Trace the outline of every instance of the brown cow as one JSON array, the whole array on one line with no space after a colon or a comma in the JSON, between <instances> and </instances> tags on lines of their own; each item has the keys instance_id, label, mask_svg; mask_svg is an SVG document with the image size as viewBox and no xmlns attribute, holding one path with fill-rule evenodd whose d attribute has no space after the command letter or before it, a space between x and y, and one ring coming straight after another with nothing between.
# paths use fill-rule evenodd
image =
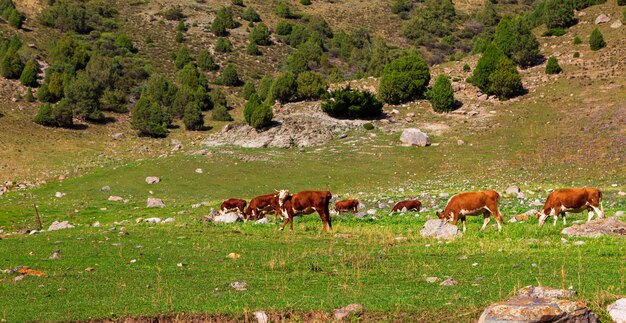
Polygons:
<instances>
[{"instance_id":1,"label":"brown cow","mask_svg":"<svg viewBox=\"0 0 626 323\"><path fill-rule=\"evenodd\" d=\"M231 211L235 211L239 214L244 214L244 211L247 203L245 200L241 199L232 198L223 201L220 207L220 212L223 214Z\"/></svg>"},{"instance_id":2,"label":"brown cow","mask_svg":"<svg viewBox=\"0 0 626 323\"><path fill-rule=\"evenodd\" d=\"M407 211L420 211L421 207L421 202L417 200L405 200L397 203L393 207L391 212L401 212L405 207Z\"/></svg>"},{"instance_id":3,"label":"brown cow","mask_svg":"<svg viewBox=\"0 0 626 323\"><path fill-rule=\"evenodd\" d=\"M339 213L348 212L352 213L356 213L358 209L359 203L359 201L355 199L347 199L345 200L339 201L335 203L335 211Z\"/></svg>"},{"instance_id":4,"label":"brown cow","mask_svg":"<svg viewBox=\"0 0 626 323\"><path fill-rule=\"evenodd\" d=\"M279 216L280 212L280 207L277 193L272 193L274 194L269 194L258 196L252 199L247 209L246 210L244 219L247 220L251 217L254 219L260 219L266 214L272 211Z\"/></svg>"},{"instance_id":5,"label":"brown cow","mask_svg":"<svg viewBox=\"0 0 626 323\"><path fill-rule=\"evenodd\" d=\"M591 221L595 212L600 218L604 218L604 213L602 205L602 192L594 188L574 188L572 189L567 189L555 190L550 193L541 212L536 212L539 218L539 225L542 226L549 216L554 216L554 226L556 226L559 214L562 215L564 226L566 223L566 212L573 213L578 213L588 210L588 218L587 222Z\"/></svg>"},{"instance_id":6,"label":"brown cow","mask_svg":"<svg viewBox=\"0 0 626 323\"><path fill-rule=\"evenodd\" d=\"M281 228L282 231L288 222L290 225L290 230L293 230L293 217L302 214L310 214L317 211L323 223L323 231L332 231L332 224L329 209L329 203L333 195L328 191L303 191L292 195L286 190L281 190L278 195L281 211L285 219Z\"/></svg>"},{"instance_id":7,"label":"brown cow","mask_svg":"<svg viewBox=\"0 0 626 323\"><path fill-rule=\"evenodd\" d=\"M466 232L466 215L474 215L483 214L484 218L484 222L481 230L484 230L490 221L490 214L493 214L498 224L498 231L502 230L502 217L499 208L499 203L500 195L498 192L491 190L479 192L468 192L455 195L450 198L443 213L436 213L439 218L446 221L452 220L452 224L456 225L459 219L461 219L463 226L463 231Z\"/></svg>"}]
</instances>

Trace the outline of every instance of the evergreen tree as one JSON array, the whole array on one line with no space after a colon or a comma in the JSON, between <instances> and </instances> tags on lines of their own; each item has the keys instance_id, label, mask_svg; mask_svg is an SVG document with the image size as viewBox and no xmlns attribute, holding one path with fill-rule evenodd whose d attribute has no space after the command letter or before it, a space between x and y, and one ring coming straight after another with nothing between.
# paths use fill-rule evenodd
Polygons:
<instances>
[{"instance_id":1,"label":"evergreen tree","mask_svg":"<svg viewBox=\"0 0 626 323\"><path fill-rule=\"evenodd\" d=\"M16 50L10 48L5 54L0 63L0 74L4 77L8 79L18 79L21 75L24 68L24 64Z\"/></svg>"},{"instance_id":2,"label":"evergreen tree","mask_svg":"<svg viewBox=\"0 0 626 323\"><path fill-rule=\"evenodd\" d=\"M94 122L102 122L104 119L104 115L100 108L100 103L99 99L103 89L99 85L99 84L93 81L85 71L80 71L75 79L72 80L65 89L65 97L67 98L69 106L70 106L76 115L84 120Z\"/></svg>"},{"instance_id":3,"label":"evergreen tree","mask_svg":"<svg viewBox=\"0 0 626 323\"><path fill-rule=\"evenodd\" d=\"M253 82L249 81L250 82L246 82L242 89L241 95L244 99L248 100L249 99L251 95L256 93L256 90Z\"/></svg>"},{"instance_id":4,"label":"evergreen tree","mask_svg":"<svg viewBox=\"0 0 626 323\"><path fill-rule=\"evenodd\" d=\"M27 91L24 98L27 102L32 102L36 101L36 99L33 94L32 91L31 87L27 88Z\"/></svg>"},{"instance_id":5,"label":"evergreen tree","mask_svg":"<svg viewBox=\"0 0 626 323\"><path fill-rule=\"evenodd\" d=\"M256 43L251 41L248 45L246 49L246 53L249 55L253 56L257 56L261 55L261 53Z\"/></svg>"},{"instance_id":6,"label":"evergreen tree","mask_svg":"<svg viewBox=\"0 0 626 323\"><path fill-rule=\"evenodd\" d=\"M186 65L192 61L190 53L188 49L184 46L182 46L175 55L175 64L177 69L181 69L186 66Z\"/></svg>"},{"instance_id":7,"label":"evergreen tree","mask_svg":"<svg viewBox=\"0 0 626 323\"><path fill-rule=\"evenodd\" d=\"M204 49L199 52L197 60L197 64L200 69L207 71L214 71L218 69L219 67L215 62L215 60L213 56L205 49Z\"/></svg>"},{"instance_id":8,"label":"evergreen tree","mask_svg":"<svg viewBox=\"0 0 626 323\"><path fill-rule=\"evenodd\" d=\"M256 94L252 94L246 103L244 107L243 113L245 122L250 125L253 112L262 104L261 98Z\"/></svg>"},{"instance_id":9,"label":"evergreen tree","mask_svg":"<svg viewBox=\"0 0 626 323\"><path fill-rule=\"evenodd\" d=\"M591 50L596 51L601 49L605 47L606 45L602 34L598 28L595 28L592 32L589 39L589 42Z\"/></svg>"},{"instance_id":10,"label":"evergreen tree","mask_svg":"<svg viewBox=\"0 0 626 323\"><path fill-rule=\"evenodd\" d=\"M539 44L536 38L530 29L522 19L505 16L500 22L496 30L494 40L498 47L515 63L520 66L525 67L532 65L539 56Z\"/></svg>"},{"instance_id":11,"label":"evergreen tree","mask_svg":"<svg viewBox=\"0 0 626 323\"><path fill-rule=\"evenodd\" d=\"M486 48L478 62L469 81L474 85L480 88L485 93L490 86L489 76L495 69L496 64L504 55L500 48L493 43L489 43Z\"/></svg>"},{"instance_id":12,"label":"evergreen tree","mask_svg":"<svg viewBox=\"0 0 626 323\"><path fill-rule=\"evenodd\" d=\"M224 93L221 89L217 88L211 92L210 97L214 105L221 105L225 107L228 107L227 99L225 94Z\"/></svg>"},{"instance_id":13,"label":"evergreen tree","mask_svg":"<svg viewBox=\"0 0 626 323\"><path fill-rule=\"evenodd\" d=\"M242 17L243 19L250 22L260 22L261 20L260 16L259 15L255 9L251 7L249 7L243 12Z\"/></svg>"},{"instance_id":14,"label":"evergreen tree","mask_svg":"<svg viewBox=\"0 0 626 323\"><path fill-rule=\"evenodd\" d=\"M199 107L197 103L191 101L185 108L184 112L183 121L187 130L191 130L195 131L202 130L204 126L204 118Z\"/></svg>"},{"instance_id":15,"label":"evergreen tree","mask_svg":"<svg viewBox=\"0 0 626 323\"><path fill-rule=\"evenodd\" d=\"M543 11L544 13L544 20L548 28L548 29L559 28L566 28L571 26L576 23L574 16L574 12L573 7L570 1L562 0L547 0Z\"/></svg>"},{"instance_id":16,"label":"evergreen tree","mask_svg":"<svg viewBox=\"0 0 626 323\"><path fill-rule=\"evenodd\" d=\"M271 125L272 121L273 115L272 107L267 103L263 103L255 109L252 114L250 118L250 126L251 126L257 129L261 129Z\"/></svg>"},{"instance_id":17,"label":"evergreen tree","mask_svg":"<svg viewBox=\"0 0 626 323\"><path fill-rule=\"evenodd\" d=\"M219 37L215 49L218 52L226 53L228 52L232 52L233 49L232 44L228 39L221 37Z\"/></svg>"},{"instance_id":18,"label":"evergreen tree","mask_svg":"<svg viewBox=\"0 0 626 323\"><path fill-rule=\"evenodd\" d=\"M550 57L547 62L545 73L548 74L558 74L562 72L562 68L560 66L556 57Z\"/></svg>"},{"instance_id":19,"label":"evergreen tree","mask_svg":"<svg viewBox=\"0 0 626 323\"><path fill-rule=\"evenodd\" d=\"M381 99L386 102L393 104L405 102L418 97L423 94L430 80L430 72L428 66L420 54L415 52L392 61L386 65L380 83L379 94Z\"/></svg>"},{"instance_id":20,"label":"evergreen tree","mask_svg":"<svg viewBox=\"0 0 626 323\"><path fill-rule=\"evenodd\" d=\"M259 97L261 101L265 101L270 95L271 88L273 83L273 80L271 76L267 75L265 75L261 80L257 89L258 97Z\"/></svg>"},{"instance_id":21,"label":"evergreen tree","mask_svg":"<svg viewBox=\"0 0 626 323\"><path fill-rule=\"evenodd\" d=\"M249 38L250 41L258 45L267 46L267 45L271 45L270 34L269 28L263 23L258 23L250 33Z\"/></svg>"},{"instance_id":22,"label":"evergreen tree","mask_svg":"<svg viewBox=\"0 0 626 323\"><path fill-rule=\"evenodd\" d=\"M487 92L490 94L496 95L501 100L510 98L520 94L522 92L523 88L520 75L515 66L509 59L504 56L496 63L495 70L489 76L489 88Z\"/></svg>"},{"instance_id":23,"label":"evergreen tree","mask_svg":"<svg viewBox=\"0 0 626 323\"><path fill-rule=\"evenodd\" d=\"M233 121L233 119L228 110L225 106L221 105L215 105L215 106L211 112L211 119L217 121Z\"/></svg>"},{"instance_id":24,"label":"evergreen tree","mask_svg":"<svg viewBox=\"0 0 626 323\"><path fill-rule=\"evenodd\" d=\"M36 87L38 86L37 79L38 70L38 66L35 60L34 59L30 59L26 64L21 74L20 78L20 82L25 86L32 87Z\"/></svg>"},{"instance_id":25,"label":"evergreen tree","mask_svg":"<svg viewBox=\"0 0 626 323\"><path fill-rule=\"evenodd\" d=\"M297 78L297 96L301 99L319 99L325 92L326 94L327 85L325 81L321 75L315 72L310 71L299 74Z\"/></svg>"},{"instance_id":26,"label":"evergreen tree","mask_svg":"<svg viewBox=\"0 0 626 323\"><path fill-rule=\"evenodd\" d=\"M239 78L238 74L233 64L228 64L224 69L222 73L221 79L221 83L224 85L229 86L239 86L241 82Z\"/></svg>"},{"instance_id":27,"label":"evergreen tree","mask_svg":"<svg viewBox=\"0 0 626 323\"><path fill-rule=\"evenodd\" d=\"M284 18L291 18L292 16L291 8L289 6L285 1L279 1L276 6L275 8L275 12L279 17Z\"/></svg>"},{"instance_id":28,"label":"evergreen tree","mask_svg":"<svg viewBox=\"0 0 626 323\"><path fill-rule=\"evenodd\" d=\"M277 99L280 103L285 103L289 101L296 95L297 91L297 82L295 77L293 73L289 72L285 72L276 78L271 87L269 101L270 103Z\"/></svg>"},{"instance_id":29,"label":"evergreen tree","mask_svg":"<svg viewBox=\"0 0 626 323\"><path fill-rule=\"evenodd\" d=\"M434 111L439 112L448 112L453 110L455 101L453 91L450 80L447 76L442 74L437 77L434 84L432 89L429 93L429 99L433 107Z\"/></svg>"},{"instance_id":30,"label":"evergreen tree","mask_svg":"<svg viewBox=\"0 0 626 323\"><path fill-rule=\"evenodd\" d=\"M139 134L143 136L158 137L165 137L167 134L167 127L168 121L164 110L158 104L142 94L142 95L135 105L132 113L131 124L132 128L138 130Z\"/></svg>"}]
</instances>

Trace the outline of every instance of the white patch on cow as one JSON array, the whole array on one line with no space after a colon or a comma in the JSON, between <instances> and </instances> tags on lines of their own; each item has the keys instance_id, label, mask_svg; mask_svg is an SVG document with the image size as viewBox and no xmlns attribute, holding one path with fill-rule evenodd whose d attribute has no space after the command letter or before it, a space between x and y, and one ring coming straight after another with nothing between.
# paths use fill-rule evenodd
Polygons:
<instances>
[{"instance_id":1,"label":"white patch on cow","mask_svg":"<svg viewBox=\"0 0 626 323\"><path fill-rule=\"evenodd\" d=\"M604 214L603 210L598 208L594 206L591 206L591 207L594 211L589 211L588 219L587 222L591 221L593 217L595 211L595 212L599 218L604 218Z\"/></svg>"},{"instance_id":2,"label":"white patch on cow","mask_svg":"<svg viewBox=\"0 0 626 323\"><path fill-rule=\"evenodd\" d=\"M278 193L279 206L281 206L282 207L284 203L289 196L290 195L288 190L280 190Z\"/></svg>"}]
</instances>

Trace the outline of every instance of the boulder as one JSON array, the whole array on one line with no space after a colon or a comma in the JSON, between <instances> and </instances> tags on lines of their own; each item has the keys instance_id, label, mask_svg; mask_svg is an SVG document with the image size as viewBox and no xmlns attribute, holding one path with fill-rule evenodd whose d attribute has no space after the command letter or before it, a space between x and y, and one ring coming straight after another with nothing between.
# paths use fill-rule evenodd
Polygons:
<instances>
[{"instance_id":1,"label":"boulder","mask_svg":"<svg viewBox=\"0 0 626 323\"><path fill-rule=\"evenodd\" d=\"M624 216L625 212L623 211L617 211L614 216L616 217L620 217Z\"/></svg>"},{"instance_id":2,"label":"boulder","mask_svg":"<svg viewBox=\"0 0 626 323\"><path fill-rule=\"evenodd\" d=\"M61 198L65 196L65 193L60 192L56 192L55 195L56 198Z\"/></svg>"},{"instance_id":3,"label":"boulder","mask_svg":"<svg viewBox=\"0 0 626 323\"><path fill-rule=\"evenodd\" d=\"M626 298L621 298L614 303L608 306L607 309L608 312L613 321L617 323L626 323Z\"/></svg>"},{"instance_id":4,"label":"boulder","mask_svg":"<svg viewBox=\"0 0 626 323\"><path fill-rule=\"evenodd\" d=\"M160 223L162 221L161 218L155 217L151 217L153 218L148 218L144 219L144 222L149 223Z\"/></svg>"},{"instance_id":5,"label":"boulder","mask_svg":"<svg viewBox=\"0 0 626 323\"><path fill-rule=\"evenodd\" d=\"M359 315L363 312L363 305L359 304L351 304L344 307L337 309L334 310L333 315L336 320L342 320L349 317L349 316L354 315L358 316Z\"/></svg>"},{"instance_id":6,"label":"boulder","mask_svg":"<svg viewBox=\"0 0 626 323\"><path fill-rule=\"evenodd\" d=\"M234 212L230 212L225 214L216 216L214 217L213 221L219 223L233 223L237 222L241 220L239 215Z\"/></svg>"},{"instance_id":7,"label":"boulder","mask_svg":"<svg viewBox=\"0 0 626 323\"><path fill-rule=\"evenodd\" d=\"M561 290L544 287L539 287L527 286L518 291L516 296L507 300L493 304L486 308L478 320L479 323L532 322L598 322L598 317L582 302L568 300L563 298L574 296L575 292L570 290Z\"/></svg>"},{"instance_id":8,"label":"boulder","mask_svg":"<svg viewBox=\"0 0 626 323\"><path fill-rule=\"evenodd\" d=\"M598 219L579 225L575 224L570 227L563 229L561 233L573 237L599 237L604 235L621 236L626 236L626 223L620 221L615 218L598 218Z\"/></svg>"},{"instance_id":9,"label":"boulder","mask_svg":"<svg viewBox=\"0 0 626 323\"><path fill-rule=\"evenodd\" d=\"M511 186L507 188L505 192L508 195L516 195L521 192L520 188L516 186Z\"/></svg>"},{"instance_id":10,"label":"boulder","mask_svg":"<svg viewBox=\"0 0 626 323\"><path fill-rule=\"evenodd\" d=\"M147 208L164 208L165 206L164 202L161 199L157 198L149 197L147 200Z\"/></svg>"},{"instance_id":11,"label":"boulder","mask_svg":"<svg viewBox=\"0 0 626 323\"><path fill-rule=\"evenodd\" d=\"M430 237L435 238L439 240L450 240L462 237L462 233L457 226L453 225L442 220L437 219L433 219L427 221L424 225L420 233L422 237Z\"/></svg>"},{"instance_id":12,"label":"boulder","mask_svg":"<svg viewBox=\"0 0 626 323\"><path fill-rule=\"evenodd\" d=\"M425 133L416 128L408 128L404 129L401 135L400 140L405 146L418 146L420 147L429 146L431 143L429 136Z\"/></svg>"},{"instance_id":13,"label":"boulder","mask_svg":"<svg viewBox=\"0 0 626 323\"><path fill-rule=\"evenodd\" d=\"M269 224L270 222L268 218L266 217L260 219L255 221L254 224Z\"/></svg>"},{"instance_id":14,"label":"boulder","mask_svg":"<svg viewBox=\"0 0 626 323\"><path fill-rule=\"evenodd\" d=\"M600 24L609 22L611 20L610 17L605 14L601 14L595 19L594 23L596 24Z\"/></svg>"},{"instance_id":15,"label":"boulder","mask_svg":"<svg viewBox=\"0 0 626 323\"><path fill-rule=\"evenodd\" d=\"M122 133L117 133L112 135L112 138L117 140L121 140L125 138L125 135Z\"/></svg>"},{"instance_id":16,"label":"boulder","mask_svg":"<svg viewBox=\"0 0 626 323\"><path fill-rule=\"evenodd\" d=\"M458 281L457 281L451 277L448 277L447 279L440 283L440 286L453 286L458 284Z\"/></svg>"},{"instance_id":17,"label":"boulder","mask_svg":"<svg viewBox=\"0 0 626 323\"><path fill-rule=\"evenodd\" d=\"M246 291L247 289L247 283L243 281L235 281L230 284L230 285L232 288L238 291Z\"/></svg>"},{"instance_id":18,"label":"boulder","mask_svg":"<svg viewBox=\"0 0 626 323\"><path fill-rule=\"evenodd\" d=\"M69 222L67 221L58 222L60 221L55 221L49 226L48 231L54 231L63 229L74 228L74 225L69 224Z\"/></svg>"},{"instance_id":19,"label":"boulder","mask_svg":"<svg viewBox=\"0 0 626 323\"><path fill-rule=\"evenodd\" d=\"M104 186L100 189L102 190L100 191L107 192L111 190L110 186Z\"/></svg>"},{"instance_id":20,"label":"boulder","mask_svg":"<svg viewBox=\"0 0 626 323\"><path fill-rule=\"evenodd\" d=\"M110 196L108 199L108 201L112 201L117 202L125 200L122 197L118 196Z\"/></svg>"},{"instance_id":21,"label":"boulder","mask_svg":"<svg viewBox=\"0 0 626 323\"><path fill-rule=\"evenodd\" d=\"M257 311L253 313L255 319L257 323L267 323L269 322L269 318L267 314L263 311Z\"/></svg>"},{"instance_id":22,"label":"boulder","mask_svg":"<svg viewBox=\"0 0 626 323\"><path fill-rule=\"evenodd\" d=\"M158 177L152 176L148 176L150 177L146 177L145 181L149 184L156 184L160 182L160 178Z\"/></svg>"},{"instance_id":23,"label":"boulder","mask_svg":"<svg viewBox=\"0 0 626 323\"><path fill-rule=\"evenodd\" d=\"M171 217L169 217L162 221L162 223L168 223L175 222L175 219Z\"/></svg>"},{"instance_id":24,"label":"boulder","mask_svg":"<svg viewBox=\"0 0 626 323\"><path fill-rule=\"evenodd\" d=\"M617 20L611 24L610 27L611 28L615 29L619 28L623 25L621 21L619 20Z\"/></svg>"},{"instance_id":25,"label":"boulder","mask_svg":"<svg viewBox=\"0 0 626 323\"><path fill-rule=\"evenodd\" d=\"M197 168L195 171L196 173L201 174L203 173L203 169L201 168Z\"/></svg>"}]
</instances>

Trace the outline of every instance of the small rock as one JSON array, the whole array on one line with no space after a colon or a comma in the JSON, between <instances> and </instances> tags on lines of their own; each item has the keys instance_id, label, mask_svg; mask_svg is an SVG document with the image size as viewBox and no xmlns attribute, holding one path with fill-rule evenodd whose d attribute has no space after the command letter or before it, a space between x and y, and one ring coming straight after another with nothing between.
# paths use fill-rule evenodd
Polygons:
<instances>
[{"instance_id":1,"label":"small rock","mask_svg":"<svg viewBox=\"0 0 626 323\"><path fill-rule=\"evenodd\" d=\"M520 188L516 186L511 186L507 188L505 192L508 195L516 195L521 192Z\"/></svg>"},{"instance_id":2,"label":"small rock","mask_svg":"<svg viewBox=\"0 0 626 323\"><path fill-rule=\"evenodd\" d=\"M622 191L619 191L618 194L620 196L626 196L626 192Z\"/></svg>"},{"instance_id":3,"label":"small rock","mask_svg":"<svg viewBox=\"0 0 626 323\"><path fill-rule=\"evenodd\" d=\"M65 193L60 192L56 192L55 195L56 198L61 198L65 196Z\"/></svg>"},{"instance_id":4,"label":"small rock","mask_svg":"<svg viewBox=\"0 0 626 323\"><path fill-rule=\"evenodd\" d=\"M366 212L361 211L356 214L355 213L355 218L360 219L364 218L364 217L368 216L368 213Z\"/></svg>"},{"instance_id":5,"label":"small rock","mask_svg":"<svg viewBox=\"0 0 626 323\"><path fill-rule=\"evenodd\" d=\"M449 194L447 193L441 193L440 192L439 197L444 198L449 197Z\"/></svg>"},{"instance_id":6,"label":"small rock","mask_svg":"<svg viewBox=\"0 0 626 323\"><path fill-rule=\"evenodd\" d=\"M106 192L110 191L111 190L110 186L105 186L101 188L101 191Z\"/></svg>"},{"instance_id":7,"label":"small rock","mask_svg":"<svg viewBox=\"0 0 626 323\"><path fill-rule=\"evenodd\" d=\"M376 209L371 209L367 211L367 214L370 215L375 215L377 211Z\"/></svg>"},{"instance_id":8,"label":"small rock","mask_svg":"<svg viewBox=\"0 0 626 323\"><path fill-rule=\"evenodd\" d=\"M247 283L242 281L243 282L235 281L230 284L230 285L232 288L238 291L246 291L247 289Z\"/></svg>"},{"instance_id":9,"label":"small rock","mask_svg":"<svg viewBox=\"0 0 626 323\"><path fill-rule=\"evenodd\" d=\"M201 168L197 168L195 171L196 173L201 174L203 173L203 169Z\"/></svg>"},{"instance_id":10,"label":"small rock","mask_svg":"<svg viewBox=\"0 0 626 323\"><path fill-rule=\"evenodd\" d=\"M118 196L110 196L108 199L108 201L114 201L116 202L125 200L122 197Z\"/></svg>"},{"instance_id":11,"label":"small rock","mask_svg":"<svg viewBox=\"0 0 626 323\"><path fill-rule=\"evenodd\" d=\"M49 226L48 231L54 231L63 229L74 228L74 225L69 224L69 222L67 221L57 222L59 221L55 221Z\"/></svg>"},{"instance_id":12,"label":"small rock","mask_svg":"<svg viewBox=\"0 0 626 323\"><path fill-rule=\"evenodd\" d=\"M157 198L149 197L147 200L147 208L164 208L165 206L164 202L161 199Z\"/></svg>"},{"instance_id":13,"label":"small rock","mask_svg":"<svg viewBox=\"0 0 626 323\"><path fill-rule=\"evenodd\" d=\"M187 266L187 264L183 263L177 263L177 267L182 267L180 268Z\"/></svg>"},{"instance_id":14,"label":"small rock","mask_svg":"<svg viewBox=\"0 0 626 323\"><path fill-rule=\"evenodd\" d=\"M339 134L338 138L341 139L343 139L347 137L347 134L343 133L341 134Z\"/></svg>"},{"instance_id":15,"label":"small rock","mask_svg":"<svg viewBox=\"0 0 626 323\"><path fill-rule=\"evenodd\" d=\"M233 223L237 222L241 220L240 215L234 212L230 212L225 214L216 216L213 219L214 222L223 223Z\"/></svg>"},{"instance_id":16,"label":"small rock","mask_svg":"<svg viewBox=\"0 0 626 323\"><path fill-rule=\"evenodd\" d=\"M236 253L229 253L227 256L227 258L234 259L238 259L242 256Z\"/></svg>"},{"instance_id":17,"label":"small rock","mask_svg":"<svg viewBox=\"0 0 626 323\"><path fill-rule=\"evenodd\" d=\"M415 117L415 113L411 112L406 114L407 117L412 117L410 118Z\"/></svg>"},{"instance_id":18,"label":"small rock","mask_svg":"<svg viewBox=\"0 0 626 323\"><path fill-rule=\"evenodd\" d=\"M456 285L459 283L451 277L449 277L441 283L440 282L440 286L451 286Z\"/></svg>"},{"instance_id":19,"label":"small rock","mask_svg":"<svg viewBox=\"0 0 626 323\"><path fill-rule=\"evenodd\" d=\"M95 227L101 227L101 223L98 221L95 222L90 226Z\"/></svg>"},{"instance_id":20,"label":"small rock","mask_svg":"<svg viewBox=\"0 0 626 323\"><path fill-rule=\"evenodd\" d=\"M160 223L162 221L161 218L155 217L151 217L153 218L148 218L144 219L144 222L149 223Z\"/></svg>"},{"instance_id":21,"label":"small rock","mask_svg":"<svg viewBox=\"0 0 626 323\"><path fill-rule=\"evenodd\" d=\"M112 135L112 138L117 140L121 140L125 138L125 135L122 133L117 133Z\"/></svg>"},{"instance_id":22,"label":"small rock","mask_svg":"<svg viewBox=\"0 0 626 323\"><path fill-rule=\"evenodd\" d=\"M615 29L619 28L623 25L621 21L619 20L617 20L611 24L610 27L611 28Z\"/></svg>"},{"instance_id":23,"label":"small rock","mask_svg":"<svg viewBox=\"0 0 626 323\"><path fill-rule=\"evenodd\" d=\"M170 223L175 221L175 219L171 217L167 218L160 223Z\"/></svg>"},{"instance_id":24,"label":"small rock","mask_svg":"<svg viewBox=\"0 0 626 323\"><path fill-rule=\"evenodd\" d=\"M253 313L255 320L256 318L257 323L267 323L269 322L269 318L267 314L263 311L257 311Z\"/></svg>"},{"instance_id":25,"label":"small rock","mask_svg":"<svg viewBox=\"0 0 626 323\"><path fill-rule=\"evenodd\" d=\"M625 212L623 211L618 211L616 212L615 213L615 217L620 217L624 216Z\"/></svg>"},{"instance_id":26,"label":"small rock","mask_svg":"<svg viewBox=\"0 0 626 323\"><path fill-rule=\"evenodd\" d=\"M266 217L260 219L255 221L254 224L269 224L270 222L268 218Z\"/></svg>"},{"instance_id":27,"label":"small rock","mask_svg":"<svg viewBox=\"0 0 626 323\"><path fill-rule=\"evenodd\" d=\"M457 140L457 145L460 145L458 146L463 145L466 143L462 140Z\"/></svg>"},{"instance_id":28,"label":"small rock","mask_svg":"<svg viewBox=\"0 0 626 323\"><path fill-rule=\"evenodd\" d=\"M578 14L579 17L582 17L586 15L586 12L582 11L581 10Z\"/></svg>"},{"instance_id":29,"label":"small rock","mask_svg":"<svg viewBox=\"0 0 626 323\"><path fill-rule=\"evenodd\" d=\"M49 255L48 259L59 259L61 258L60 251L61 250L54 250L50 256Z\"/></svg>"},{"instance_id":30,"label":"small rock","mask_svg":"<svg viewBox=\"0 0 626 323\"><path fill-rule=\"evenodd\" d=\"M363 311L364 307L360 304L351 304L344 307L337 309L334 310L333 314L335 319L338 320L342 320L350 316L356 316L360 315Z\"/></svg>"},{"instance_id":31,"label":"small rock","mask_svg":"<svg viewBox=\"0 0 626 323\"><path fill-rule=\"evenodd\" d=\"M607 307L607 310L610 316L613 320L614 322L619 323L626 323L626 298L620 298L622 299L618 299L615 303L611 304Z\"/></svg>"},{"instance_id":32,"label":"small rock","mask_svg":"<svg viewBox=\"0 0 626 323\"><path fill-rule=\"evenodd\" d=\"M152 176L148 176L150 177L146 177L145 181L149 184L156 184L160 182L160 178L158 177Z\"/></svg>"},{"instance_id":33,"label":"small rock","mask_svg":"<svg viewBox=\"0 0 626 323\"><path fill-rule=\"evenodd\" d=\"M24 279L25 275L19 275L14 278L14 282L16 282L16 283Z\"/></svg>"},{"instance_id":34,"label":"small rock","mask_svg":"<svg viewBox=\"0 0 626 323\"><path fill-rule=\"evenodd\" d=\"M610 17L605 14L601 14L595 19L594 23L596 24L600 24L609 22L611 19Z\"/></svg>"},{"instance_id":35,"label":"small rock","mask_svg":"<svg viewBox=\"0 0 626 323\"><path fill-rule=\"evenodd\" d=\"M583 241L576 241L572 244L575 245L583 245L586 243Z\"/></svg>"},{"instance_id":36,"label":"small rock","mask_svg":"<svg viewBox=\"0 0 626 323\"><path fill-rule=\"evenodd\" d=\"M431 283L435 283L440 280L439 279L438 277L428 277L424 280L426 280L426 282Z\"/></svg>"},{"instance_id":37,"label":"small rock","mask_svg":"<svg viewBox=\"0 0 626 323\"><path fill-rule=\"evenodd\" d=\"M84 270L87 272L91 272L95 270L93 267L88 267Z\"/></svg>"},{"instance_id":38,"label":"small rock","mask_svg":"<svg viewBox=\"0 0 626 323\"><path fill-rule=\"evenodd\" d=\"M431 219L426 222L419 234L423 237L430 237L435 238L439 240L450 240L462 237L463 233L459 230L457 226L445 222L439 219Z\"/></svg>"},{"instance_id":39,"label":"small rock","mask_svg":"<svg viewBox=\"0 0 626 323\"><path fill-rule=\"evenodd\" d=\"M341 238L345 239L352 238L352 235L350 234L343 234L339 233L334 235L335 238Z\"/></svg>"}]
</instances>

